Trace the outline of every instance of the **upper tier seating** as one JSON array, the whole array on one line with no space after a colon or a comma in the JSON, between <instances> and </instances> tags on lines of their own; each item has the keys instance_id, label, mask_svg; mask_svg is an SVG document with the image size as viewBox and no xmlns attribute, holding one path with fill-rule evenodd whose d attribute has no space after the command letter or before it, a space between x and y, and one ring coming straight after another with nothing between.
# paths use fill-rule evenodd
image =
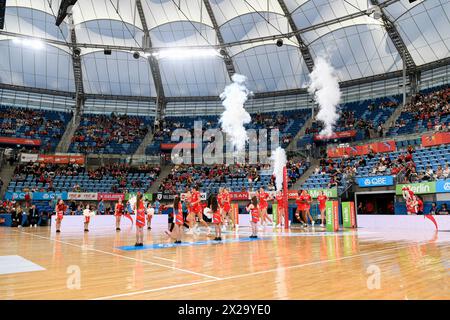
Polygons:
<instances>
[{"instance_id":1,"label":"upper tier seating","mask_svg":"<svg viewBox=\"0 0 450 320\"><path fill-rule=\"evenodd\" d=\"M107 154L134 154L144 138L152 124L153 117L144 117L110 114L112 115L102 115L86 114L82 116L80 124L72 138L72 142L69 148L69 152L82 153Z\"/></svg>"},{"instance_id":2,"label":"upper tier seating","mask_svg":"<svg viewBox=\"0 0 450 320\"><path fill-rule=\"evenodd\" d=\"M390 128L389 134L394 136L398 135L414 133L419 133L430 130L445 130L449 126L450 118L450 88L442 87L425 90L413 97L411 103L405 105L394 127Z\"/></svg>"},{"instance_id":3,"label":"upper tier seating","mask_svg":"<svg viewBox=\"0 0 450 320\"><path fill-rule=\"evenodd\" d=\"M251 114L252 122L245 127L248 129L259 129L264 128L269 130L277 127L280 131L280 145L285 148L295 136L309 118L311 114L311 109L303 109L301 110L293 110L274 113L267 113ZM160 145L162 143L171 143L171 134L178 128L184 128L192 131L194 125L194 121L202 121L203 129L204 130L221 127L218 122L220 116L203 116L187 117L166 117L164 127L159 131L155 133L154 141L146 148L146 154L158 154L161 152Z\"/></svg>"},{"instance_id":4,"label":"upper tier seating","mask_svg":"<svg viewBox=\"0 0 450 320\"><path fill-rule=\"evenodd\" d=\"M395 95L397 96L378 98L355 102L351 102L340 105L340 118L335 128L335 132L353 130L357 130L357 135L353 140L355 141L370 138L369 130L373 130L377 131L379 125L385 123L387 119L391 116L395 109L403 99L400 95ZM306 129L306 135L296 143L300 147L313 143L313 137L320 132L323 126L320 121L314 121L311 127Z\"/></svg>"},{"instance_id":5,"label":"upper tier seating","mask_svg":"<svg viewBox=\"0 0 450 320\"><path fill-rule=\"evenodd\" d=\"M41 147L39 147L39 152L53 152L58 144L72 116L70 113L16 107L0 105L0 136L31 139L37 139L41 140Z\"/></svg>"}]
</instances>

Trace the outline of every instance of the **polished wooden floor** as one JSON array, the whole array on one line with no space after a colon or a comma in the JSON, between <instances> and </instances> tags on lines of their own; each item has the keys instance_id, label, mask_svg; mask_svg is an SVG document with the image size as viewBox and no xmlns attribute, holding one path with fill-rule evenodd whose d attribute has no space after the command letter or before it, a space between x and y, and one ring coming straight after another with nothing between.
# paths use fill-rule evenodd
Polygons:
<instances>
[{"instance_id":1,"label":"polished wooden floor","mask_svg":"<svg viewBox=\"0 0 450 320\"><path fill-rule=\"evenodd\" d=\"M450 232L421 235L385 233L362 230L331 234L320 231L308 232L293 230L287 234L267 228L264 239L250 242L242 241L171 248L125 251L116 247L134 244L134 230L126 230L116 233L112 227L93 230L86 234L79 230L70 230L57 235L48 228L0 228L0 256L18 255L46 269L44 270L0 275L0 299L450 299ZM164 226L160 225L145 234L146 243L171 243L163 233ZM238 234L231 233L224 235L224 239L246 239L248 229L242 228ZM210 239L204 233L196 236L184 236L186 242Z\"/></svg>"}]
</instances>

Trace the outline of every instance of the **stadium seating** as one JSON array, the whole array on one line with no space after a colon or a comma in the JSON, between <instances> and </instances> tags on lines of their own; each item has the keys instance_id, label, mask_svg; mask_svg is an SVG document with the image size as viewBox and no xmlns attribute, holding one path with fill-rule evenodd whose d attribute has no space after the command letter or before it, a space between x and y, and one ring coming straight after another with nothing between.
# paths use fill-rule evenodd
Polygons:
<instances>
[{"instance_id":1,"label":"stadium seating","mask_svg":"<svg viewBox=\"0 0 450 320\"><path fill-rule=\"evenodd\" d=\"M212 193L218 193L220 188L225 187L233 192L248 191L255 191L263 186L266 190L275 190L275 183L270 166L264 166L252 165L241 166L235 165L231 166L217 165L213 167L205 166L188 166L184 165L175 167L172 172L162 183L159 188L160 191L169 194L185 192L187 188L193 185L200 185L203 192ZM308 164L304 161L298 161L288 163L288 175L290 179L290 186L292 186L299 177L306 171Z\"/></svg>"},{"instance_id":2,"label":"stadium seating","mask_svg":"<svg viewBox=\"0 0 450 320\"><path fill-rule=\"evenodd\" d=\"M303 109L301 110L293 110L274 113L269 113L251 114L252 122L245 127L248 129L259 129L264 128L269 130L277 127L280 131L280 145L285 148L295 136L309 118L311 114L311 109ZM162 143L171 143L171 135L174 130L178 128L184 128L190 130L194 127L194 121L202 121L203 129L218 128L219 126L219 116L205 116L189 117L168 117L165 119L166 123L165 127L159 132L156 133L154 140L146 149L146 154L158 154L161 152L160 145Z\"/></svg>"},{"instance_id":3,"label":"stadium seating","mask_svg":"<svg viewBox=\"0 0 450 320\"><path fill-rule=\"evenodd\" d=\"M357 136L351 140L357 141L368 138L367 129L376 130L378 125L385 123L387 119L391 116L395 109L402 100L400 95L393 96L346 103L341 105L340 106L340 118L335 128L335 132L338 132L357 129ZM303 147L308 144L312 144L314 135L319 133L322 128L322 123L316 120L306 131L306 135L296 143L298 147Z\"/></svg>"},{"instance_id":4,"label":"stadium seating","mask_svg":"<svg viewBox=\"0 0 450 320\"><path fill-rule=\"evenodd\" d=\"M138 148L153 122L153 117L144 117L120 115L103 115L85 114L82 118L80 124L75 133L69 148L69 152L80 153L109 154L133 154Z\"/></svg>"},{"instance_id":5,"label":"stadium seating","mask_svg":"<svg viewBox=\"0 0 450 320\"><path fill-rule=\"evenodd\" d=\"M21 108L3 105L0 105L0 136L8 137L32 139L37 139L41 140L41 146L39 149L40 152L50 152L54 151L60 140L72 116L70 113L25 108Z\"/></svg>"},{"instance_id":6,"label":"stadium seating","mask_svg":"<svg viewBox=\"0 0 450 320\"><path fill-rule=\"evenodd\" d=\"M439 87L435 88L430 88L422 91L412 99L411 103L405 105L394 127L390 128L388 135L396 136L413 133L421 133L430 130L445 130L448 126L450 122L450 89L445 87Z\"/></svg>"},{"instance_id":7,"label":"stadium seating","mask_svg":"<svg viewBox=\"0 0 450 320\"><path fill-rule=\"evenodd\" d=\"M92 172L99 172L99 168L97 171L86 171L83 167L76 173L62 173L65 171L50 170L39 173L28 173L30 171L18 170L8 186L7 192L37 191L44 192L50 191L63 192L103 192L107 193L111 192L115 193L130 192L145 192L157 178L159 173L159 168L152 168L141 170L123 169L118 175L115 170L108 169L104 170L101 174L94 176ZM27 173L21 173L23 171Z\"/></svg>"}]
</instances>

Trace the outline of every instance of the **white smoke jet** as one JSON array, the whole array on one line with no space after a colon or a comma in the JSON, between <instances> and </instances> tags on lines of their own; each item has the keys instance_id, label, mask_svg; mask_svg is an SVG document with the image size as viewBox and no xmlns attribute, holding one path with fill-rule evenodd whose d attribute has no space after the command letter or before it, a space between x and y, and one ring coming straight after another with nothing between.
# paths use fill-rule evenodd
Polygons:
<instances>
[{"instance_id":1,"label":"white smoke jet","mask_svg":"<svg viewBox=\"0 0 450 320\"><path fill-rule=\"evenodd\" d=\"M248 98L250 92L245 85L246 77L239 74L233 74L232 79L233 83L225 87L224 92L219 96L223 101L222 103L225 109L221 116L219 123L221 123L222 130L230 137L234 149L238 152L244 150L246 141L249 139L246 131L244 125L250 123L251 119L250 114L245 110L244 105Z\"/></svg>"},{"instance_id":2,"label":"white smoke jet","mask_svg":"<svg viewBox=\"0 0 450 320\"><path fill-rule=\"evenodd\" d=\"M328 61L328 60L320 56L313 62L315 63L314 68L310 75L311 82L308 91L310 94L314 94L315 99L319 106L319 111L316 118L324 123L324 127L319 135L330 136L333 134L333 128L339 118L339 114L337 108L341 98L341 92L339 86L338 80L335 74L335 70Z\"/></svg>"},{"instance_id":3,"label":"white smoke jet","mask_svg":"<svg viewBox=\"0 0 450 320\"><path fill-rule=\"evenodd\" d=\"M276 187L277 191L281 191L283 187L283 174L284 168L286 165L287 159L286 154L284 149L280 147L277 147L275 151L275 152L272 153L271 158L273 170L273 174L275 177Z\"/></svg>"}]
</instances>

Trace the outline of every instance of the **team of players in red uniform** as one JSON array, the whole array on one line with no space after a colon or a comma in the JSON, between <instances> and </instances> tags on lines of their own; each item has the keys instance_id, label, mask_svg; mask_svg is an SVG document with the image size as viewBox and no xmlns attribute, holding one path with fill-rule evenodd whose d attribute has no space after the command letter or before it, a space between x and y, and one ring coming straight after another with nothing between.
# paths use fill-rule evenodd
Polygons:
<instances>
[{"instance_id":1,"label":"team of players in red uniform","mask_svg":"<svg viewBox=\"0 0 450 320\"><path fill-rule=\"evenodd\" d=\"M184 199L180 196L176 196L172 205L168 206L173 208L173 223L170 228L166 233L175 240L175 243L181 243L181 240L184 226L188 227L187 234L193 234L197 228L196 220L207 229L207 236L211 234L210 228L203 218L203 207L201 204L201 196L198 187L194 186L193 188L183 195ZM283 192L280 191L276 193L275 197L272 197L261 187L252 198L246 209L250 216L250 222L252 230L251 238L257 238L257 226L260 221L263 226L273 222L267 212L268 206L268 202L274 200L277 204L278 222L278 226L280 226L285 215L286 209ZM213 225L215 226L215 236L214 240L221 241L221 232L224 223L228 224L233 223L231 212L231 196L227 188L221 188L217 196L213 194L209 200L209 204L206 212L211 216ZM143 195L138 192L135 203L131 209L135 213L136 233L136 246L143 246L143 228L145 228L147 211L144 204ZM308 225L308 217L314 227L314 220L310 212L312 198L306 190L300 190L296 199L297 209L295 215L304 228ZM56 214L56 232L60 232L60 228L63 215L67 208L63 200L59 200L55 208ZM120 231L120 226L121 216L125 214L125 207L121 199L115 204L116 230ZM321 226L324 226L325 204L329 198L321 191L317 199L321 216ZM182 208L182 200L186 204L188 213L184 216Z\"/></svg>"}]
</instances>

